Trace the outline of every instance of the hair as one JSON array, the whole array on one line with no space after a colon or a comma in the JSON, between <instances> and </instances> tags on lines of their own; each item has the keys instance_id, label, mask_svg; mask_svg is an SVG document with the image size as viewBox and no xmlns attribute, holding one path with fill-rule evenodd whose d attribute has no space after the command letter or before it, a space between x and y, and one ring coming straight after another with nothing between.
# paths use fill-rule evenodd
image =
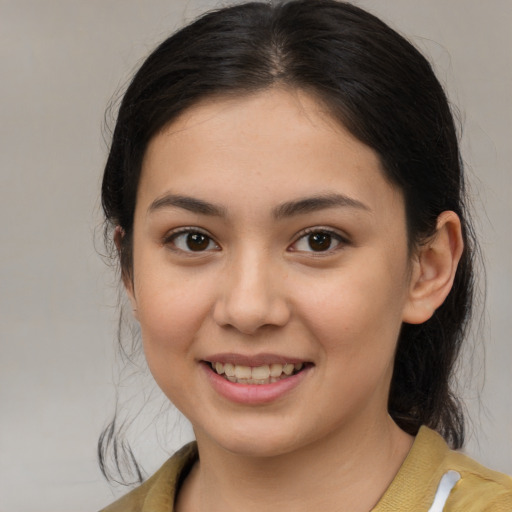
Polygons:
<instances>
[{"instance_id":1,"label":"hair","mask_svg":"<svg viewBox=\"0 0 512 512\"><path fill-rule=\"evenodd\" d=\"M411 43L373 15L351 4L332 0L295 0L277 5L254 2L211 11L162 42L145 61L129 85L120 106L102 183L102 204L106 219L106 235L111 241L115 227L120 226L124 233L119 250L121 273L129 278L132 264L132 233L137 190L143 158L149 141L188 108L205 99L230 95L246 95L278 86L303 90L325 105L333 116L358 139L378 153L385 177L404 194L409 245L415 248L435 232L437 219L441 212L451 209L460 217L464 249L451 291L445 301L428 321L420 325L404 324L399 335L388 405L389 414L404 431L414 436L422 424L438 431L454 449L461 447L464 441L464 417L461 404L452 390L454 367L471 317L473 293L473 261L476 245L465 203L465 185L455 123L446 95L427 60ZM109 448L116 456L122 446L115 441L115 420L104 432L98 445L102 470Z\"/></svg>"}]
</instances>

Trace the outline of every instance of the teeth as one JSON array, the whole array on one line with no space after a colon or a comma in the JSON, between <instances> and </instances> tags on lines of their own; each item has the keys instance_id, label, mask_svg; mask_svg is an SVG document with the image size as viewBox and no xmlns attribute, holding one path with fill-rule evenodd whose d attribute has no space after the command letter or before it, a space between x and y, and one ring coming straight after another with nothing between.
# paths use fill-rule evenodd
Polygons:
<instances>
[{"instance_id":1,"label":"teeth","mask_svg":"<svg viewBox=\"0 0 512 512\"><path fill-rule=\"evenodd\" d=\"M262 380L268 379L270 375L270 369L268 365L263 365L265 366L253 367L252 370L252 377L253 379Z\"/></svg>"},{"instance_id":2,"label":"teeth","mask_svg":"<svg viewBox=\"0 0 512 512\"><path fill-rule=\"evenodd\" d=\"M247 366L237 365L235 367L235 375L237 379L250 379L251 377L251 367Z\"/></svg>"},{"instance_id":3,"label":"teeth","mask_svg":"<svg viewBox=\"0 0 512 512\"><path fill-rule=\"evenodd\" d=\"M283 370L283 365L279 364L273 364L271 365L270 366L270 376L273 377L279 377L281 374Z\"/></svg>"},{"instance_id":4,"label":"teeth","mask_svg":"<svg viewBox=\"0 0 512 512\"><path fill-rule=\"evenodd\" d=\"M225 378L231 382L236 382L246 384L266 384L276 382L293 374L294 371L298 372L304 367L304 363L290 363L282 364L276 363L269 365L264 365L256 367L252 367L241 365L234 365L230 363L224 363L217 362L212 364L212 368L220 375L225 375Z\"/></svg>"},{"instance_id":5,"label":"teeth","mask_svg":"<svg viewBox=\"0 0 512 512\"><path fill-rule=\"evenodd\" d=\"M229 377L234 377L235 375L235 366L229 363L226 363L224 366L224 370L225 374Z\"/></svg>"},{"instance_id":6,"label":"teeth","mask_svg":"<svg viewBox=\"0 0 512 512\"><path fill-rule=\"evenodd\" d=\"M288 376L292 374L294 370L294 365L290 363L287 363L283 368L283 372Z\"/></svg>"}]
</instances>

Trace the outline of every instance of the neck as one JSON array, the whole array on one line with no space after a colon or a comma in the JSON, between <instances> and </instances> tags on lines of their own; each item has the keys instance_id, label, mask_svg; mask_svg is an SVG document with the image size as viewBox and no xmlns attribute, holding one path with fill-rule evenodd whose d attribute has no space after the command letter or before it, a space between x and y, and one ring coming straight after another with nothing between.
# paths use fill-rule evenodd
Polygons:
<instances>
[{"instance_id":1,"label":"neck","mask_svg":"<svg viewBox=\"0 0 512 512\"><path fill-rule=\"evenodd\" d=\"M398 471L412 444L412 438L399 429L387 415L383 421L361 428L348 428L337 434L288 453L272 457L259 458L230 453L196 431L200 455L200 463L195 466L180 492L176 507L177 512L199 511L226 512L243 510L247 512L277 509L283 511L305 512L313 510L363 512L371 510L385 491Z\"/></svg>"}]
</instances>

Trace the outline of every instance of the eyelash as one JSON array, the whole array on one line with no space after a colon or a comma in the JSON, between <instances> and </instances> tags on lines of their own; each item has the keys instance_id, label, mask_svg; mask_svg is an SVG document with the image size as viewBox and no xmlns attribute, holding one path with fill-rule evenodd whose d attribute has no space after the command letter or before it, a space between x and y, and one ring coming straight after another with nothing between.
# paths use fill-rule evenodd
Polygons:
<instances>
[{"instance_id":1,"label":"eyelash","mask_svg":"<svg viewBox=\"0 0 512 512\"><path fill-rule=\"evenodd\" d=\"M218 251L220 248L213 238L204 231L195 227L186 227L170 233L163 238L163 245L168 246L174 251L186 254L199 254L211 251L208 247L213 243L216 247L212 250ZM189 247L188 250L177 246L176 241L179 237L185 235L185 236L192 235L200 235L206 238L208 244L204 250L195 251ZM187 240L183 241L186 245Z\"/></svg>"},{"instance_id":2,"label":"eyelash","mask_svg":"<svg viewBox=\"0 0 512 512\"><path fill-rule=\"evenodd\" d=\"M316 257L320 257L324 255L329 255L341 249L351 243L347 238L329 228L313 227L305 230L301 232L293 243L286 249L290 252L310 253ZM186 227L170 233L163 238L163 245L168 246L174 251L190 255L195 254L197 255L212 251L221 251L220 247L214 239L204 231L195 227ZM294 248L301 240L306 239L312 235L317 235L319 234L328 236L329 246L326 250L322 250L315 251L314 249L308 250ZM188 236L191 235L199 235L206 238L202 241L208 243L204 248L198 247L200 249L195 251L189 245L187 249L177 246L176 241L182 236ZM333 241L337 242L334 247L330 247ZM185 238L184 243L188 245L188 242ZM209 248L212 243L214 248ZM312 241L306 241L307 244Z\"/></svg>"},{"instance_id":3,"label":"eyelash","mask_svg":"<svg viewBox=\"0 0 512 512\"><path fill-rule=\"evenodd\" d=\"M339 234L339 233L328 228L324 228L320 226L306 229L300 233L295 242L290 246L289 251L294 252L310 253L316 257L320 257L326 255L330 255L335 252L350 244L350 241L345 237ZM300 241L316 234L327 235L331 243L336 240L337 244L333 247L329 247L328 249L316 251L311 249L312 250L293 249ZM307 240L306 243L310 243Z\"/></svg>"}]
</instances>

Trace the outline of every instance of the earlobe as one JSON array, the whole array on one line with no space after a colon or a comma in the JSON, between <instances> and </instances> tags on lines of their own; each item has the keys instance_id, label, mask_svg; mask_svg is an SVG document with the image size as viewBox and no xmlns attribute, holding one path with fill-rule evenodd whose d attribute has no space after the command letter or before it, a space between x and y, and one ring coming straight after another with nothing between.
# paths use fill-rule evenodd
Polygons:
<instances>
[{"instance_id":1,"label":"earlobe","mask_svg":"<svg viewBox=\"0 0 512 512\"><path fill-rule=\"evenodd\" d=\"M125 235L124 229L119 225L115 227L114 236L114 241L118 253L118 257L121 263L121 276L123 284L131 304L132 310L134 316L138 321L137 305L134 293L133 280L131 274L122 268L122 241Z\"/></svg>"},{"instance_id":2,"label":"earlobe","mask_svg":"<svg viewBox=\"0 0 512 512\"><path fill-rule=\"evenodd\" d=\"M444 302L452 287L456 272L463 250L463 243L460 219L453 211L445 211L438 217L436 231L434 235L425 243L419 247L413 265L408 299L404 309L403 323L419 324L428 320L439 306Z\"/></svg>"}]
</instances>

